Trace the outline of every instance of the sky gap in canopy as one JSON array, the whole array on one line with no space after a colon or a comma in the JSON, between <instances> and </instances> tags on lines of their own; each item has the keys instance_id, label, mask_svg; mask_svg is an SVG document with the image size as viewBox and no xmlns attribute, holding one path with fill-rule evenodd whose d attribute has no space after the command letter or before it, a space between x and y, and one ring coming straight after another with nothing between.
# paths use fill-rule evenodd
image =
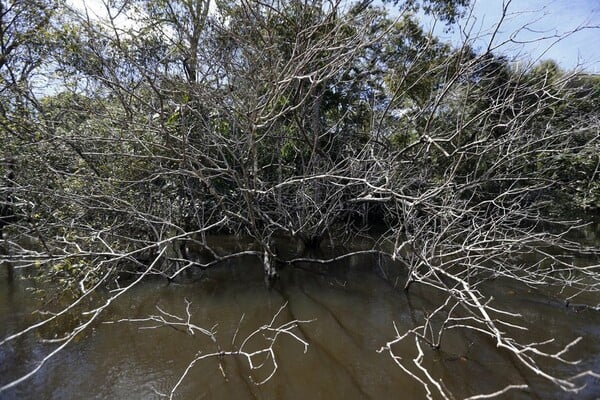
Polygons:
<instances>
[{"instance_id":1,"label":"sky gap in canopy","mask_svg":"<svg viewBox=\"0 0 600 400\"><path fill-rule=\"evenodd\" d=\"M481 51L486 49L492 34L496 28L506 6L507 13L495 36L493 46L506 42L497 52L520 60L524 63L534 63L538 61L550 59L554 60L564 69L579 69L591 73L600 74L600 0L475 0L469 12L469 16L460 22L460 28L455 28L448 32L445 26L439 23L434 24L434 18L423 16L421 19L426 29L433 29L436 35L457 45L464 40L465 32L470 32L471 37L480 37L475 43L475 48Z\"/></svg>"},{"instance_id":2,"label":"sky gap in canopy","mask_svg":"<svg viewBox=\"0 0 600 400\"><path fill-rule=\"evenodd\" d=\"M495 36L494 45L510 40L497 52L521 59L526 63L549 59L556 60L563 69L579 68L590 73L600 74L600 0L474 0L468 17L460 22L460 26L446 33L447 27L440 23L434 24L433 18L421 15L421 20L427 30L434 27L434 33L444 39L453 42L456 46L463 40L465 31L470 31L471 37L481 37L475 43L476 49L485 50L492 33L495 29L505 7L509 11ZM101 17L106 16L106 7L102 0L69 0L70 4L81 10L86 8L92 17L97 16ZM119 21L126 25L127 21Z\"/></svg>"}]
</instances>

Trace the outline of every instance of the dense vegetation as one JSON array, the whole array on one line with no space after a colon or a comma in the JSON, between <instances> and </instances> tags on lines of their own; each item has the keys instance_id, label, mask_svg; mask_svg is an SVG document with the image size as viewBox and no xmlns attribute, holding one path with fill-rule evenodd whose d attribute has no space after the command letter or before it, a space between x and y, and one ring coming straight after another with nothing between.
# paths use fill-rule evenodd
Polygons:
<instances>
[{"instance_id":1,"label":"dense vegetation","mask_svg":"<svg viewBox=\"0 0 600 400\"><path fill-rule=\"evenodd\" d=\"M551 244L575 251L563 234L578 222L558 223L575 215L596 215L600 206L600 77L561 70L553 61L520 65L490 46L481 50L479 38L469 36L459 48L441 41L419 24L417 10L451 27L462 17L467 0L393 1L380 8L369 1L353 3L302 1L115 0L108 3L109 18L95 18L55 0L0 1L0 131L3 180L0 195L7 254L0 259L31 266L41 277L58 279L76 296L85 296L124 271L159 274L174 280L185 268L207 268L233 256L261 257L268 277L303 253L285 258L273 239L298 240L306 248L316 248L324 241L344 242L377 229L375 250L408 271L405 287L416 282L448 293L448 301L433 312L451 322L456 313L471 318L463 323L486 332L528 368L539 369L537 358L546 356L518 343L497 327L501 314L478 289L479 281L500 275L535 285L569 286L564 297L599 289L598 267L580 268L546 251ZM187 254L192 246L212 251L206 235L217 232L249 236L256 246L237 253L216 253L204 264ZM533 267L523 268L519 254L535 252L541 260ZM419 337L434 347L440 340L427 330L428 318ZM575 390L573 381L547 377L563 389Z\"/></svg>"}]
</instances>

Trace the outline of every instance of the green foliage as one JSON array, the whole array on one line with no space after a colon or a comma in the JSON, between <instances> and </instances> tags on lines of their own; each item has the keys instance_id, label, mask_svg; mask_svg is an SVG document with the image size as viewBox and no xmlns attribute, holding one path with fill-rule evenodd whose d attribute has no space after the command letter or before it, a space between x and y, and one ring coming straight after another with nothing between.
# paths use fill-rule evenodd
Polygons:
<instances>
[{"instance_id":1,"label":"green foliage","mask_svg":"<svg viewBox=\"0 0 600 400\"><path fill-rule=\"evenodd\" d=\"M217 2L215 14L209 14L207 1L185 0L175 2L122 0L114 3L136 23L124 32L66 11L54 22L60 3L39 2L40 10L28 9L32 22L19 27L23 34L37 41L18 41L19 48L39 61L52 48L53 71L62 84L52 93L34 94L28 82L17 91L2 73L10 94L0 98L4 152L18 155L17 184L20 214L34 222L42 237L57 238L53 245L77 252L76 242L88 252L104 252L106 244L96 239L99 231L114 252L127 251L158 242L169 232L189 232L226 219L223 230L248 233L263 243L280 230L311 240L331 235L337 223L382 212L380 208L363 205L360 199L384 200L405 192L408 199L453 187L464 188L434 199L441 204L451 196L475 203L485 201L510 189L536 187L515 201L535 203L560 195L571 208L593 210L598 206L597 138L583 125L596 126L600 95L600 80L595 76L571 75L549 60L524 71L516 69L505 56L479 52L466 45L457 50L423 30L417 18L419 8L452 24L461 14L468 1L395 2L405 12L396 20L387 10L365 3L341 6L291 0L267 3ZM25 60L10 54L0 68L17 70ZM69 275L74 269L65 263L55 264L56 273ZM398 209L383 218L390 225L403 218ZM563 140L574 126L582 131ZM383 187L400 191L393 196L379 188Z\"/></svg>"},{"instance_id":2,"label":"green foliage","mask_svg":"<svg viewBox=\"0 0 600 400\"><path fill-rule=\"evenodd\" d=\"M425 0L421 1L417 0L410 0L406 1L398 0L384 0L385 3L390 3L396 6L405 7L418 11L421 7L426 14L430 14L443 21L450 23L455 23L464 14L465 8L472 2L469 0Z\"/></svg>"}]
</instances>

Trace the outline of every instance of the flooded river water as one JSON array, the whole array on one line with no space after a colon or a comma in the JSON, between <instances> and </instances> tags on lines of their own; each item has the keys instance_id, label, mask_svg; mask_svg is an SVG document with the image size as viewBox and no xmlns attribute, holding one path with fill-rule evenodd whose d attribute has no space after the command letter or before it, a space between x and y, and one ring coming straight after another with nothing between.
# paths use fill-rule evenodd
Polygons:
<instances>
[{"instance_id":1,"label":"flooded river water","mask_svg":"<svg viewBox=\"0 0 600 400\"><path fill-rule=\"evenodd\" d=\"M125 318L143 318L163 312L185 317L186 299L190 302L191 323L209 329L214 327L219 350L233 350L253 331L269 322L282 305L287 304L277 319L282 323L293 320L310 320L292 331L309 344L305 353L303 344L286 334L280 337L274 347L278 368L272 378L262 386L253 383L268 377L273 368L270 362L251 372L244 358L233 356L215 357L197 362L175 392L176 399L418 399L426 397L422 387L399 368L388 355L376 351L395 337L393 321L401 332L411 329L422 312L438 300L415 285L408 295L395 284L393 266L380 264L371 257L359 257L334 264L284 269L275 285L269 289L264 284L261 265L251 259L241 259L204 272L198 272L176 284L160 279L149 279L138 284L112 305L88 333L84 334L60 352L28 381L0 394L1 399L161 399L159 393L169 393L196 354L216 352L216 345L206 336L194 335L169 327L142 329L154 325L147 322L104 323ZM459 397L495 391L510 383L530 385L527 391L513 391L505 398L540 399L597 399L600 395L600 380L588 377L586 388L577 395L566 394L515 364L511 356L497 350L493 341L473 334L454 334L438 352L425 347L425 365ZM581 335L584 339L573 348L569 358L582 360L578 366L555 365L556 371L564 375L584 369L600 370L600 312L588 310L575 311L556 298L505 282L494 281L489 288L504 306L523 315L533 339L559 338L561 346ZM4 268L0 274L0 339L34 321L31 311L38 307L27 288L33 283L18 276L9 284ZM32 368L56 344L40 342L40 332L13 341L0 347L0 384L8 382ZM414 348L408 344L394 349L396 353L407 358L416 356ZM259 336L247 347L252 350L265 346L265 340Z\"/></svg>"}]
</instances>

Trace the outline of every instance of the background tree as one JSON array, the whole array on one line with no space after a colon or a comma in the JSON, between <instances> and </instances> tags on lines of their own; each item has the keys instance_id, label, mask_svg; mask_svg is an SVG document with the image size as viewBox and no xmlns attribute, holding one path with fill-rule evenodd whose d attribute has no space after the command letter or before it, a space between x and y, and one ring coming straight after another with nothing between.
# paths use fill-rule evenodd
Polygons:
<instances>
[{"instance_id":1,"label":"background tree","mask_svg":"<svg viewBox=\"0 0 600 400\"><path fill-rule=\"evenodd\" d=\"M105 308L150 273L176 280L189 268L208 268L228 259L251 256L263 261L266 279L272 283L278 269L302 262L326 263L363 253L388 259L406 272L404 287L409 294L416 284L441 293L446 300L423 311L422 320L383 347L402 368L428 389L448 399L452 395L428 374L413 372L394 354L393 344L411 337L417 346L440 348L445 331L461 328L493 339L500 350L510 352L519 364L566 391L577 392L579 378L594 374L587 370L575 378L553 376L544 369L544 359L562 360L563 350L548 352L543 343L527 344L518 340L519 315L497 307L484 282L499 277L532 286L554 287L569 303L581 293L595 293L599 290L598 266L576 267L567 257L586 250L565 239L573 224L551 218L561 211L551 202L559 194L576 206L592 210L598 199L598 117L596 78L562 71L552 61L519 70L504 55L475 50L468 42L456 49L421 29L414 14L419 8L451 23L461 16L467 1L394 2L395 14L366 2L352 3L286 0L235 2L125 0L106 4L108 16L100 20L57 3L3 3L2 134L6 139L4 159L13 153L18 170L1 189L4 200L10 198L20 219L5 229L10 253L0 259L36 267L39 278L57 281L74 300L61 312L38 323L32 330L68 313L104 286L115 289L102 306L80 314L82 322L57 346L59 350L95 321ZM369 234L374 246L357 252L338 245L327 259L306 251ZM212 245L209 234L219 232L250 237L253 246L226 252ZM276 244L280 239L301 243L296 254L283 253ZM37 72L53 76L49 91L36 90ZM535 253L540 261L524 267L522 259L525 253ZM203 260L188 251L193 247L211 255ZM551 255L550 245L565 249L565 256ZM135 278L124 286L126 272ZM45 359L26 378L44 365Z\"/></svg>"}]
</instances>

